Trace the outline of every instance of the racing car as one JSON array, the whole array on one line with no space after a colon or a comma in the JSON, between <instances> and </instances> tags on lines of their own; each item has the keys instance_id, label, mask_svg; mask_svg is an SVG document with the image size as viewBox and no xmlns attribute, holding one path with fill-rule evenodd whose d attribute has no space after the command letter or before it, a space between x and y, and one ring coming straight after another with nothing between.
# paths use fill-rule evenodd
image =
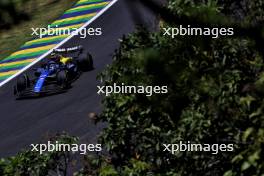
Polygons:
<instances>
[{"instance_id":1,"label":"racing car","mask_svg":"<svg viewBox=\"0 0 264 176\"><path fill-rule=\"evenodd\" d=\"M92 57L90 53L85 51L82 46L75 46L75 47L56 49L52 52L47 62L43 64L38 68L34 68L34 75L31 80L28 75L24 74L17 78L16 83L14 87L14 95L18 98L34 95L39 95L51 93L55 93L59 91L67 90L70 86L72 82L78 78L83 71L89 71L93 69L93 61Z\"/></svg>"}]
</instances>

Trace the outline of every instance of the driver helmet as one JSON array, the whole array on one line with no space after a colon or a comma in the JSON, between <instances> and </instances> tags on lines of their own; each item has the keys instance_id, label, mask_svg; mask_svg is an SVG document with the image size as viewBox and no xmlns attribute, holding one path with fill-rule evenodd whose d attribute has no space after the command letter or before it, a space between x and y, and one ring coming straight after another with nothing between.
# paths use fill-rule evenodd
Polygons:
<instances>
[{"instance_id":1,"label":"driver helmet","mask_svg":"<svg viewBox=\"0 0 264 176\"><path fill-rule=\"evenodd\" d=\"M61 55L55 53L51 53L51 55L50 60L55 62L59 62L61 57Z\"/></svg>"}]
</instances>

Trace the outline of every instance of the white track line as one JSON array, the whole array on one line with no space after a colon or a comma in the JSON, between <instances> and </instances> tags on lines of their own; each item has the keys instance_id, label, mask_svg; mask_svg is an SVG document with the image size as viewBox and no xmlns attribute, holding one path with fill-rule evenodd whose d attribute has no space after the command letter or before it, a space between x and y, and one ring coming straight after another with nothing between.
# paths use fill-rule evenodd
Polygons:
<instances>
[{"instance_id":1,"label":"white track line","mask_svg":"<svg viewBox=\"0 0 264 176\"><path fill-rule=\"evenodd\" d=\"M87 22L80 28L75 32L74 32L68 37L62 41L56 46L48 51L44 54L42 55L33 62L28 65L21 70L19 71L15 74L8 78L2 82L0 83L0 87L4 86L6 84L10 81L18 76L22 73L27 70L34 65L49 55L53 50L58 48L67 42L73 37L77 35L75 34L78 33L89 25L99 17L105 12L119 0L114 0L110 3L103 9L98 13L91 19Z\"/></svg>"}]
</instances>

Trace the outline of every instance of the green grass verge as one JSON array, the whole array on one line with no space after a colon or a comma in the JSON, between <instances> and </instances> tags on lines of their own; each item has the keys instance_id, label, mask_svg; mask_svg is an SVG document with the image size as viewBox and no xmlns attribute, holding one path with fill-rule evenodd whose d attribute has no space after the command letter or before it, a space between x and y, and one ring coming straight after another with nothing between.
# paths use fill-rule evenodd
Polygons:
<instances>
[{"instance_id":1,"label":"green grass verge","mask_svg":"<svg viewBox=\"0 0 264 176\"><path fill-rule=\"evenodd\" d=\"M0 29L0 60L8 56L15 51L27 41L32 38L31 34L32 32L31 27L45 27L52 22L78 1L79 0L29 0L24 4L17 3L17 8L22 10L28 14L31 18L30 20L21 22L20 24L15 25L10 29L6 30Z\"/></svg>"}]
</instances>

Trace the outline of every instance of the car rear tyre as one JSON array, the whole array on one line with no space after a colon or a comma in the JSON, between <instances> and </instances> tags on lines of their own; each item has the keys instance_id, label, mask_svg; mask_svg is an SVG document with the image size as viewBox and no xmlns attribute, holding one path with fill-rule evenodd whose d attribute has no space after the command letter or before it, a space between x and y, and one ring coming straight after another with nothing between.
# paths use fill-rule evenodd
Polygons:
<instances>
[{"instance_id":1,"label":"car rear tyre","mask_svg":"<svg viewBox=\"0 0 264 176\"><path fill-rule=\"evenodd\" d=\"M93 70L94 66L93 68L93 59L90 53L86 53L81 54L78 58L78 65L82 72L83 71L88 71Z\"/></svg>"}]
</instances>

